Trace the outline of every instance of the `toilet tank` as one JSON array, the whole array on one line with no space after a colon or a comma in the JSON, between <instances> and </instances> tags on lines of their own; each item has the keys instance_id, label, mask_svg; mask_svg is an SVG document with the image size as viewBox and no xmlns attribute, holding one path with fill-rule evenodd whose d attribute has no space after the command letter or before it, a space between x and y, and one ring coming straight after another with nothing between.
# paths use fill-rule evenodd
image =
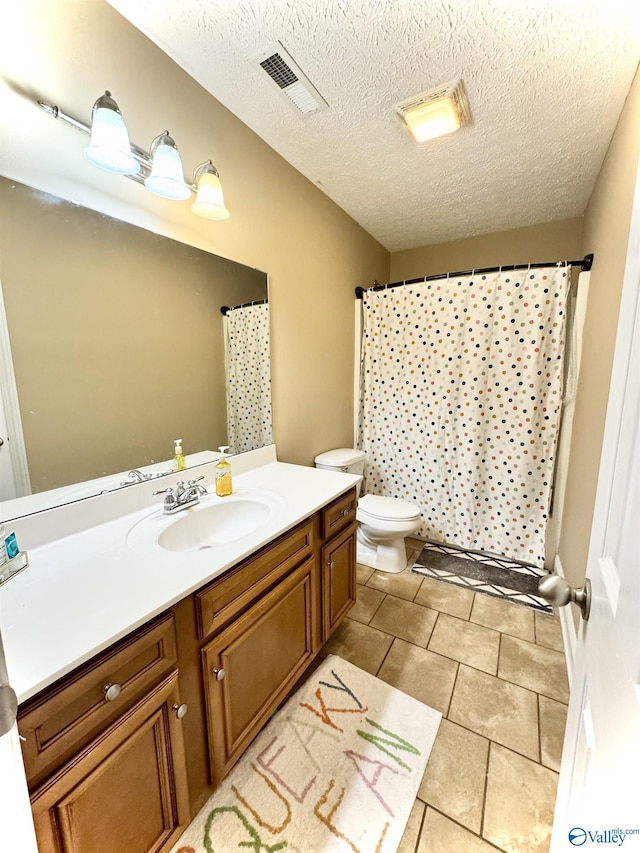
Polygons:
<instances>
[{"instance_id":1,"label":"toilet tank","mask_svg":"<svg viewBox=\"0 0 640 853\"><path fill-rule=\"evenodd\" d=\"M339 471L362 476L364 468L365 455L363 451L353 448L340 448L324 452L315 457L315 467L322 469Z\"/></svg>"}]
</instances>

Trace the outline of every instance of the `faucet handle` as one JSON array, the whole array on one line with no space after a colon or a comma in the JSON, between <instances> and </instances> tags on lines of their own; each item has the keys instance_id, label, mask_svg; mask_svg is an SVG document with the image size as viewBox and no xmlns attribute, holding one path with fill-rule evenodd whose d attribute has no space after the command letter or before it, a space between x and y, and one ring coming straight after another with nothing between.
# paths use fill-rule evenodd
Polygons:
<instances>
[{"instance_id":1,"label":"faucet handle","mask_svg":"<svg viewBox=\"0 0 640 853\"><path fill-rule=\"evenodd\" d=\"M171 487L167 487L167 488L159 490L154 491L152 492L153 496L167 493L171 493L173 491Z\"/></svg>"},{"instance_id":2,"label":"faucet handle","mask_svg":"<svg viewBox=\"0 0 640 853\"><path fill-rule=\"evenodd\" d=\"M204 479L204 474L199 477L194 479L189 480L187 486L192 486Z\"/></svg>"}]
</instances>

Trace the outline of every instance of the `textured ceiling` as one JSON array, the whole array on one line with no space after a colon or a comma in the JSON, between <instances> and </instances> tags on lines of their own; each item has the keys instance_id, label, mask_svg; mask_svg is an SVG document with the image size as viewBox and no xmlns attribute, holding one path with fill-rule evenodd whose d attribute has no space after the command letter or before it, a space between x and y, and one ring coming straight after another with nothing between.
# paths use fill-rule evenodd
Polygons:
<instances>
[{"instance_id":1,"label":"textured ceiling","mask_svg":"<svg viewBox=\"0 0 640 853\"><path fill-rule=\"evenodd\" d=\"M582 215L640 58L640 2L632 0L342 0L109 0L110 4L147 35L196 80L391 251ZM418 146L408 137L394 111L395 103L458 77L465 81L473 123L451 135ZM279 40L329 104L329 108L302 119L250 59ZM223 179L225 163L218 163Z\"/></svg>"}]
</instances>

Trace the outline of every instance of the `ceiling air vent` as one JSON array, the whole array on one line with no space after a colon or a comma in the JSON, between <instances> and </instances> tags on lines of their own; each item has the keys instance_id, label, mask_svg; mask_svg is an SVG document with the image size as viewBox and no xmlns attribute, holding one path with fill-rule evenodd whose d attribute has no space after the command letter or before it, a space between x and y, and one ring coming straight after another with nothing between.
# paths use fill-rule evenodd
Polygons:
<instances>
[{"instance_id":1,"label":"ceiling air vent","mask_svg":"<svg viewBox=\"0 0 640 853\"><path fill-rule=\"evenodd\" d=\"M253 58L252 62L265 73L286 99L303 117L329 107L326 102L286 51L280 42L276 43Z\"/></svg>"}]
</instances>

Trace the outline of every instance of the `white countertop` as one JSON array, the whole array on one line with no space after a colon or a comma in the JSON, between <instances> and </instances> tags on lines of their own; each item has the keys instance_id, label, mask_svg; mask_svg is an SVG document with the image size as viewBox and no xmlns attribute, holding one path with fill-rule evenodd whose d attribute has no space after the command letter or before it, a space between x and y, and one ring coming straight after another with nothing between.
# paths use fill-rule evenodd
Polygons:
<instances>
[{"instance_id":1,"label":"white countertop","mask_svg":"<svg viewBox=\"0 0 640 853\"><path fill-rule=\"evenodd\" d=\"M45 521L36 516L23 520L19 532L20 547L29 551L29 567L0 588L0 622L10 682L17 694L19 702L23 702L182 599L357 484L360 478L352 475L271 461L257 454L258 466L234 475L234 494L238 497L261 493L270 500L271 514L266 522L240 539L202 551L173 552L161 549L150 535L148 548L143 537L127 536L135 525L138 532L144 520L150 531L181 515L161 516L162 497L150 495L159 482L139 484L117 493L100 496L49 512ZM212 465L199 468L210 494L202 498L202 503L227 500L215 496ZM51 541L35 524L56 525L56 512L61 531L72 531ZM29 548L30 528L36 541L45 540L37 547Z\"/></svg>"}]
</instances>

